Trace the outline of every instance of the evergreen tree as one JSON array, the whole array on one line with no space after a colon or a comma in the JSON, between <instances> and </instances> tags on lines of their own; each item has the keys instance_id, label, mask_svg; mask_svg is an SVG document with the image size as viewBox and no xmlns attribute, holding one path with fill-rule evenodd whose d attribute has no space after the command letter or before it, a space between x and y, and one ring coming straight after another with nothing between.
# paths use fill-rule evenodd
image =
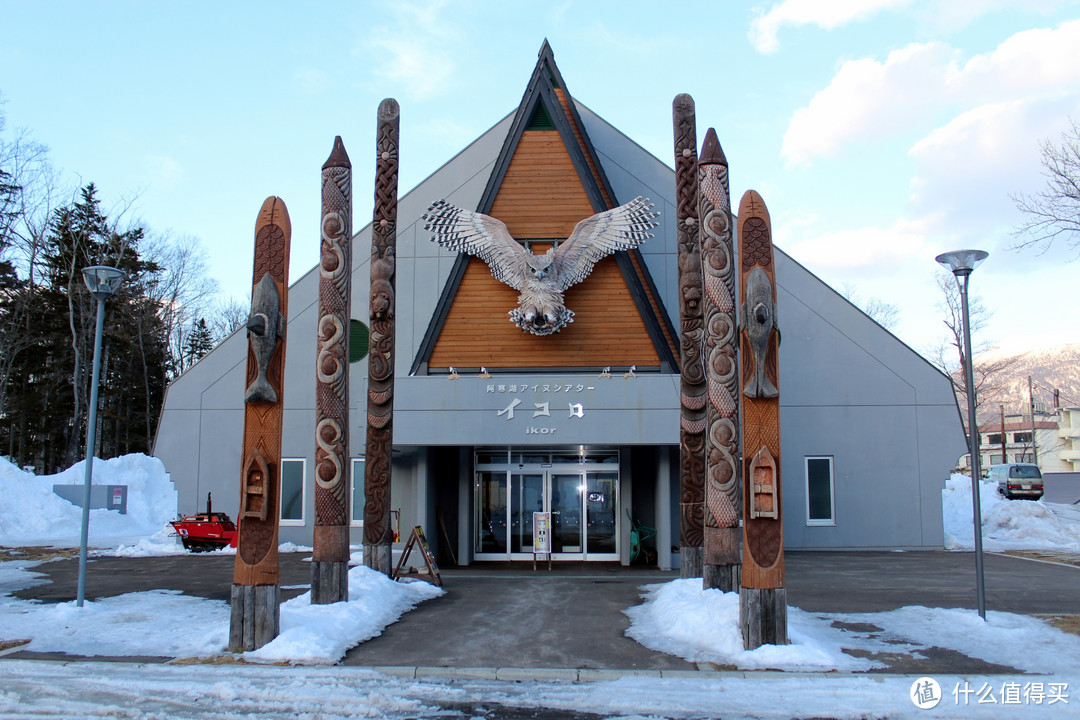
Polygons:
<instances>
[{"instance_id":1,"label":"evergreen tree","mask_svg":"<svg viewBox=\"0 0 1080 720\"><path fill-rule=\"evenodd\" d=\"M43 249L43 281L34 290L34 301L28 308L27 328L33 328L29 343L18 355L9 372L11 379L4 406L0 410L0 436L7 436L8 451L21 463L34 462L52 472L83 458L97 304L84 285L82 268L102 263L124 270L125 280L106 304L101 364L96 455L107 457L128 452L149 452L164 392L166 374L170 359L159 304L148 297L147 290L162 268L140 256L140 245L146 232L139 227L119 232L102 211L92 183L81 190L79 201L55 211Z\"/></svg>"},{"instance_id":2,"label":"evergreen tree","mask_svg":"<svg viewBox=\"0 0 1080 720\"><path fill-rule=\"evenodd\" d=\"M185 346L185 360L184 369L188 368L211 351L214 346L214 340L205 318L200 317L193 325Z\"/></svg>"}]
</instances>

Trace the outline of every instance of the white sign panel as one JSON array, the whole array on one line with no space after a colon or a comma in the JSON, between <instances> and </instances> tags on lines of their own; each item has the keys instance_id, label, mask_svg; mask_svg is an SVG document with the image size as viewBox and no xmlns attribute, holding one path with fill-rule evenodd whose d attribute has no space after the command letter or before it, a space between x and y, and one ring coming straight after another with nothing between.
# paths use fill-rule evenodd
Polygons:
<instances>
[{"instance_id":1,"label":"white sign panel","mask_svg":"<svg viewBox=\"0 0 1080 720\"><path fill-rule=\"evenodd\" d=\"M533 512L533 552L546 554L551 552L551 537L550 533L551 521L551 512Z\"/></svg>"}]
</instances>

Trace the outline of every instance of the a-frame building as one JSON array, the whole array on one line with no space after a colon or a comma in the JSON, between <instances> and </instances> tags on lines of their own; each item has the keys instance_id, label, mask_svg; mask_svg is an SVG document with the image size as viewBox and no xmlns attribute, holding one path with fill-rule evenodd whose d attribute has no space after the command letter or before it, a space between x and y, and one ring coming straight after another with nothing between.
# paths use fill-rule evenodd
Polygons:
<instances>
[{"instance_id":1,"label":"a-frame building","mask_svg":"<svg viewBox=\"0 0 1080 720\"><path fill-rule=\"evenodd\" d=\"M516 292L493 278L483 261L463 254L457 259L412 368L413 373L456 367L460 370L485 367L493 371L530 369L599 370L606 366L636 366L639 370L672 372L676 369L677 334L637 249L607 257L595 266L589 281L567 290L566 306L580 311L574 323L553 336L543 337L522 333L493 308L515 306ZM618 205L576 108L569 99L549 46L545 40L532 76L476 210L504 221L512 235L536 252L566 238L580 220Z\"/></svg>"},{"instance_id":2,"label":"a-frame building","mask_svg":"<svg viewBox=\"0 0 1080 720\"><path fill-rule=\"evenodd\" d=\"M555 560L651 562L667 568L678 564L678 453L679 401L674 171L573 98L545 41L519 107L400 199L398 211L395 427L391 508L399 509L402 533L421 524L444 564L532 559L533 512L550 512ZM783 237L777 237L778 318L784 339L781 352L785 540L789 548L939 548L943 544L940 491L965 442L949 381L926 361L783 253ZM500 218L515 238L535 251L565 239L579 220L640 196L649 197L661 215L654 236L634 251L614 253L564 295L575 320L555 335L537 336L519 330L508 318L518 293L495 279L481 260L445 250L431 241L422 215L436 199ZM246 338L237 332L176 381L168 391L155 446L178 488L180 510L191 511L213 490L215 506L234 514L239 475ZM313 531L314 359L318 277L313 269L290 286L282 474L282 540L310 546ZM366 361L351 367L354 542L361 542ZM368 225L354 236L353 323L366 322L371 231ZM642 553L632 557L631 528L635 522L658 531Z\"/></svg>"}]
</instances>

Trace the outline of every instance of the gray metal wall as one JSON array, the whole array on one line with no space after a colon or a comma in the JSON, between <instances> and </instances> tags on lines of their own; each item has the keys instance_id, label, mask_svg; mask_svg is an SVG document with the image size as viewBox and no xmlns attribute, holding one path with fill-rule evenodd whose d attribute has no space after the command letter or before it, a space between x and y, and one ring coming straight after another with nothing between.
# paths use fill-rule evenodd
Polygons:
<instances>
[{"instance_id":1,"label":"gray metal wall","mask_svg":"<svg viewBox=\"0 0 1080 720\"><path fill-rule=\"evenodd\" d=\"M927 548L942 546L940 490L965 443L949 380L918 355L782 252L777 252L778 315L781 332L782 463L786 545L790 548ZM456 257L427 240L420 217L431 202L441 198L469 208L478 202L509 126L507 117L400 200L397 263L397 368L393 507L403 507L403 528L430 521L431 474L426 446L602 444L675 446L678 442L678 379L676 375L642 374L635 378L548 374L450 380L445 376L406 377ZM234 334L169 387L155 446L179 492L179 511L193 512L213 490L216 507L235 516L238 507L246 340L242 332ZM620 203L643 194L663 213L657 235L640 250L672 321L677 326L674 179L671 169L579 104L583 121ZM306 458L309 481L313 469L317 276L313 268L290 287L283 448L283 457ZM833 457L836 526L807 527L804 456ZM371 228L365 227L354 240L353 317L366 321ZM363 454L366 407L366 361L352 365L350 447L354 457ZM304 527L282 527L281 540L311 544L314 494L306 489ZM317 228L294 228L293 244L318 242ZM500 413L517 399L514 419ZM362 193L366 179L358 172L353 185ZM548 415L533 416L547 402ZM666 531L678 541L678 527Z\"/></svg>"}]
</instances>

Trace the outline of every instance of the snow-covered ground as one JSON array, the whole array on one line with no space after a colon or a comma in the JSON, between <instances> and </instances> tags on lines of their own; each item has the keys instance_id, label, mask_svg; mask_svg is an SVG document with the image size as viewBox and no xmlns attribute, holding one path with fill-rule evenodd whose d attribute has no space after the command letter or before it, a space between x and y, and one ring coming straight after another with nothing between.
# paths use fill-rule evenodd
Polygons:
<instances>
[{"instance_id":1,"label":"snow-covered ground","mask_svg":"<svg viewBox=\"0 0 1080 720\"><path fill-rule=\"evenodd\" d=\"M89 602L80 610L71 603L49 604L13 599L11 592L41 582L31 561L0 562L0 643L29 640L25 649L86 655L164 655L189 659L182 665L110 663L105 674L100 664L2 661L0 676L0 717L276 718L281 717L482 717L498 706L591 712L613 717L928 717L1080 717L1080 639L1032 617L990 611L985 623L971 610L909 607L886 613L834 614L789 610L790 645L741 650L737 595L702 590L699 580L678 580L646 587L643 603L626 610L632 624L626 634L648 647L699 662L751 670L780 669L786 673L751 672L732 676L658 677L627 676L613 681L580 683L395 677L366 670L333 666L350 647L377 634L418 603L443 592L424 582L396 583L361 566L350 571L350 602L313 607L306 594L282 604L280 637L260 650L237 657L225 652L229 619L227 604L167 591L136 593ZM175 514L175 493L158 461L137 455L95 465L96 480L129 486L129 516L95 510L91 520L91 542L123 555L180 552L178 542L158 530ZM55 478L34 478L0 460L0 545L77 545L79 510L50 492ZM1080 541L1072 526L1046 511L1042 503L1000 501L991 490L982 494L987 546L1077 549ZM931 645L1018 669L1017 675L937 677L937 707L920 711L912 700L928 687L925 678L852 674L884 666L873 657L898 652L916 655ZM943 492L943 516L949 545L958 549L971 534L970 481L955 475ZM81 465L55 477L82 477ZM34 512L49 518L49 523L24 520Z\"/></svg>"},{"instance_id":2,"label":"snow-covered ground","mask_svg":"<svg viewBox=\"0 0 1080 720\"><path fill-rule=\"evenodd\" d=\"M1069 506L1055 508L1054 504L1041 501L1007 500L998 493L996 482L979 481L984 549L988 551L1019 550L1057 550L1069 552L1080 552L1080 523L1072 519ZM952 474L942 493L942 507L946 549L954 550L970 550L974 548L974 529L971 481L968 475Z\"/></svg>"},{"instance_id":3,"label":"snow-covered ground","mask_svg":"<svg viewBox=\"0 0 1080 720\"><path fill-rule=\"evenodd\" d=\"M108 460L94 459L93 485L128 485L127 514L105 509L91 509L89 528L89 545L99 548L112 548L136 546L158 546L158 552L184 552L178 540L161 531L167 522L177 519L177 493L160 460L141 454L132 454ZM22 470L5 459L0 457L0 547L34 546L79 547L82 509L53 493L53 485L84 485L85 460L55 475L38 476Z\"/></svg>"}]
</instances>

